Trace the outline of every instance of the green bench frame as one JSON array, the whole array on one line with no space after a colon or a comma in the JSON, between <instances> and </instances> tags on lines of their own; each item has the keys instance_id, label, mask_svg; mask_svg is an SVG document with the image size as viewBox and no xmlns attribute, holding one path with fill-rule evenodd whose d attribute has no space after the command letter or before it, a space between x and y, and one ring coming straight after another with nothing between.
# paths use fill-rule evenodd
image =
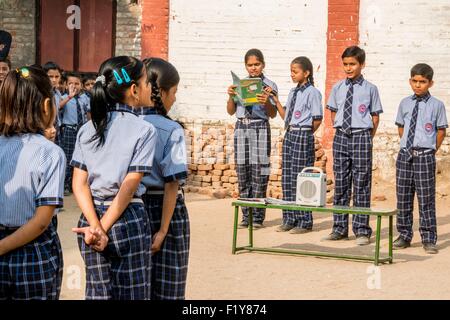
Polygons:
<instances>
[{"instance_id":1,"label":"green bench frame","mask_svg":"<svg viewBox=\"0 0 450 320\"><path fill-rule=\"evenodd\" d=\"M264 204L257 202L253 203L245 201L235 201L231 203L234 208L234 224L233 233L232 254L242 250L275 253L303 255L309 256L324 257L363 261L373 261L376 266L382 263L393 263L393 216L397 214L397 210L352 207L334 206L317 207L298 205ZM377 216L377 227L375 235L375 253L374 257L368 256L364 256L348 255L307 251L287 249L263 248L254 246L252 220L253 222L253 208L310 211L322 213L351 214L359 214ZM236 247L238 223L239 207L249 207L249 225L248 229L249 233L249 242L248 246ZM389 248L388 257L380 258L381 222L382 217L389 217Z\"/></svg>"}]
</instances>

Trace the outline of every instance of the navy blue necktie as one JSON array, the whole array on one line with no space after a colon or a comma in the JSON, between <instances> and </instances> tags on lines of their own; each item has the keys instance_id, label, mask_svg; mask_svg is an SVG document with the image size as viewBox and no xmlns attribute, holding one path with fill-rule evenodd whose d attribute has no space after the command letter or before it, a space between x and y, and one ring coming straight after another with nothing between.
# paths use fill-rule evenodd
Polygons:
<instances>
[{"instance_id":1,"label":"navy blue necktie","mask_svg":"<svg viewBox=\"0 0 450 320\"><path fill-rule=\"evenodd\" d=\"M76 105L77 109L77 125L79 129L84 123L83 119L83 115L81 107L79 100L79 95L75 96Z\"/></svg>"},{"instance_id":2,"label":"navy blue necktie","mask_svg":"<svg viewBox=\"0 0 450 320\"><path fill-rule=\"evenodd\" d=\"M245 118L251 118L252 116L252 107L254 106L251 105L243 107L245 108Z\"/></svg>"},{"instance_id":3,"label":"navy blue necktie","mask_svg":"<svg viewBox=\"0 0 450 320\"><path fill-rule=\"evenodd\" d=\"M288 108L288 113L285 120L285 130L288 127L292 118L293 110L294 110L298 92L299 92L301 88L300 87L296 87L298 88L295 88L291 102L289 107Z\"/></svg>"},{"instance_id":4,"label":"navy blue necktie","mask_svg":"<svg viewBox=\"0 0 450 320\"><path fill-rule=\"evenodd\" d=\"M342 130L347 134L351 134L352 113L353 95L353 82L350 80L348 80L349 88L347 92L344 108L343 121L342 126Z\"/></svg>"},{"instance_id":5,"label":"navy blue necktie","mask_svg":"<svg viewBox=\"0 0 450 320\"><path fill-rule=\"evenodd\" d=\"M408 157L407 159L409 162L412 158L412 151L415 134L415 132L417 121L419 107L419 103L422 101L422 97L415 97L416 101L416 103L413 110L409 128L406 144L406 148L408 153Z\"/></svg>"}]
</instances>

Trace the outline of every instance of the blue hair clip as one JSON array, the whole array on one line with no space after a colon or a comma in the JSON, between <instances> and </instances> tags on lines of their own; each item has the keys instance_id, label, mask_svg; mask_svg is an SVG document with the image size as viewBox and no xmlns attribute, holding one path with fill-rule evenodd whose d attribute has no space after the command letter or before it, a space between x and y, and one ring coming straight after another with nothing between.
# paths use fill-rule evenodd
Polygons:
<instances>
[{"instance_id":1,"label":"blue hair clip","mask_svg":"<svg viewBox=\"0 0 450 320\"><path fill-rule=\"evenodd\" d=\"M121 68L121 71L126 83L132 82L131 81L131 80L127 72L124 68Z\"/></svg>"},{"instance_id":2,"label":"blue hair clip","mask_svg":"<svg viewBox=\"0 0 450 320\"><path fill-rule=\"evenodd\" d=\"M120 85L124 82L123 81L119 74L116 70L113 70L113 74L118 84Z\"/></svg>"}]
</instances>

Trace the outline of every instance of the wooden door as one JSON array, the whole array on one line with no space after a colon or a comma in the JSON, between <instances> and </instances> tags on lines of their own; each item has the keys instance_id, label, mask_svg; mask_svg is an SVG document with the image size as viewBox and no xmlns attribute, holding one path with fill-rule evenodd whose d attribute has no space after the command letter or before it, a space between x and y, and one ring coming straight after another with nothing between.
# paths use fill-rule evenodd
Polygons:
<instances>
[{"instance_id":1,"label":"wooden door","mask_svg":"<svg viewBox=\"0 0 450 320\"><path fill-rule=\"evenodd\" d=\"M38 45L38 61L42 64L50 60L56 62L65 70L84 72L97 72L100 65L104 60L112 56L114 52L115 20L116 0L40 0L40 11ZM67 8L72 5L77 5L80 9L80 16L81 22L80 29L76 28L72 30L67 26L67 20L73 13L67 13Z\"/></svg>"}]
</instances>

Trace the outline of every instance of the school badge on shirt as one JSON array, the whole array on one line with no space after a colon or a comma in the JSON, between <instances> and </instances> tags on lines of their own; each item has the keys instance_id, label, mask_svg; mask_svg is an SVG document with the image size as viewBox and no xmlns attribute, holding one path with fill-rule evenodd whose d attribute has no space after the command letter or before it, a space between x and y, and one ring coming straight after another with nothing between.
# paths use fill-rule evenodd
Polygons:
<instances>
[{"instance_id":1,"label":"school badge on shirt","mask_svg":"<svg viewBox=\"0 0 450 320\"><path fill-rule=\"evenodd\" d=\"M368 107L364 104L361 104L358 109L361 114L364 114L366 112L367 108Z\"/></svg>"}]
</instances>

